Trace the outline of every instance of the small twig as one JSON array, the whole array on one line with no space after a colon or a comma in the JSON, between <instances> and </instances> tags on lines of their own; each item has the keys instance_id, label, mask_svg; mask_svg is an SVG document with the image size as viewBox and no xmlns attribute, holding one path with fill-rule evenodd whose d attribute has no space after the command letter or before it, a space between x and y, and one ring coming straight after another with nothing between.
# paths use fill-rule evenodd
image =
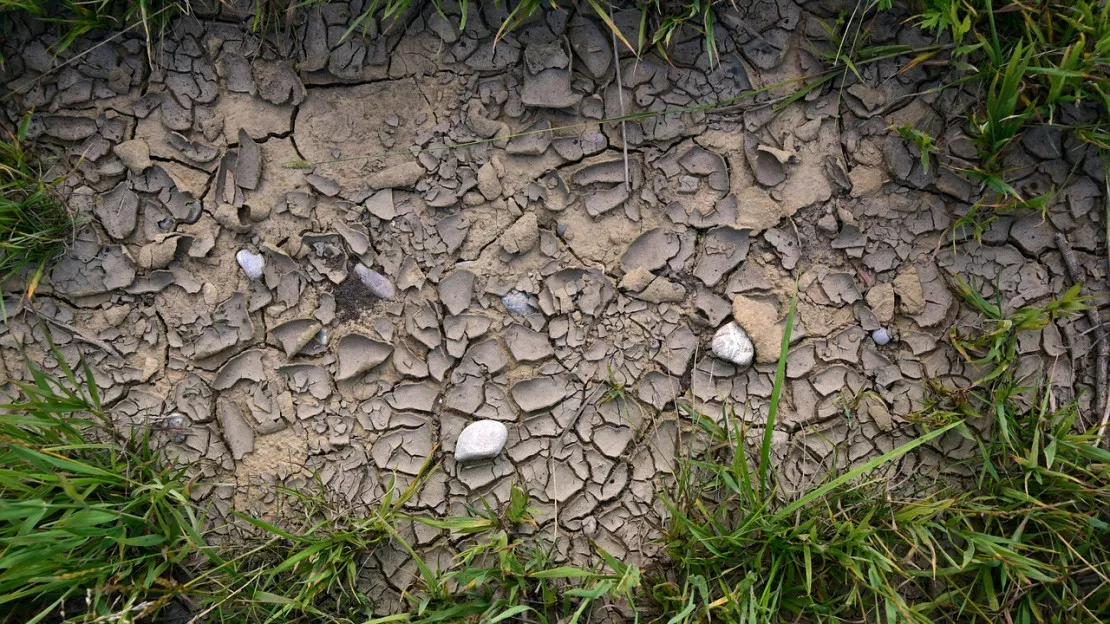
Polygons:
<instances>
[{"instance_id":1,"label":"small twig","mask_svg":"<svg viewBox=\"0 0 1110 624\"><path fill-rule=\"evenodd\" d=\"M625 190L631 195L630 172L628 154L628 149L625 126L626 122L623 118L626 115L623 97L623 89L620 66L619 54L619 50L617 46L616 31L611 29L612 42L614 51L615 72L618 91L618 101L620 106L621 124L621 132L625 181ZM611 20L612 18L612 5L610 3L609 10Z\"/></svg>"},{"instance_id":2,"label":"small twig","mask_svg":"<svg viewBox=\"0 0 1110 624\"><path fill-rule=\"evenodd\" d=\"M1105 199L1105 239L1107 255L1107 286L1110 290L1110 162L1106 158L1105 152L1103 156L1104 163L1106 192ZM1098 430L1098 442L1103 441L1110 419L1110 397L1107 397ZM1106 333L1100 321L1096 326L1100 329L1103 345L1102 351L1106 352ZM1102 358L1104 366L1107 358L1105 352Z\"/></svg>"},{"instance_id":3,"label":"small twig","mask_svg":"<svg viewBox=\"0 0 1110 624\"><path fill-rule=\"evenodd\" d=\"M1088 307L1086 314L1088 321L1094 329L1097 348L1095 350L1096 365L1095 376L1095 401L1092 411L1096 415L1110 403L1107 399L1107 386L1110 382L1108 370L1110 363L1110 345L1107 341L1106 333L1101 323L1096 310L1092 307ZM1075 256L1063 233L1057 232L1055 236L1055 241L1063 259L1069 277L1073 284L1080 284L1082 276ZM1105 414L1099 428L1100 438L1106 427L1107 418Z\"/></svg>"},{"instance_id":4,"label":"small twig","mask_svg":"<svg viewBox=\"0 0 1110 624\"><path fill-rule=\"evenodd\" d=\"M29 303L24 307L43 321L71 334L74 338L101 349L121 360L125 359L116 349L106 342L86 335L73 326L57 320L43 314L34 308Z\"/></svg>"}]
</instances>

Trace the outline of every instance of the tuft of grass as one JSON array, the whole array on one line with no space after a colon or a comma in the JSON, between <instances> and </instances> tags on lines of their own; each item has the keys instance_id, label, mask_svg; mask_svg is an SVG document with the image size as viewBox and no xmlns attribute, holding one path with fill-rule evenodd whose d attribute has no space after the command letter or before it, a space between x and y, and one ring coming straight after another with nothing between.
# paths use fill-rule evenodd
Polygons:
<instances>
[{"instance_id":1,"label":"tuft of grass","mask_svg":"<svg viewBox=\"0 0 1110 624\"><path fill-rule=\"evenodd\" d=\"M513 485L509 501L500 513L483 502L483 509L471 508L469 515L444 519L412 518L427 525L475 538L459 552L452 567L425 581L426 595L412 597L413 612L382 620L426 623L471 621L495 623L502 621L537 621L543 624L576 624L589 621L588 609L597 601L610 601L633 605L641 580L640 568L619 561L598 547L597 552L610 570L567 565L556 556L553 543L546 543L533 532L520 532L518 526L536 525L526 489Z\"/></svg>"},{"instance_id":2,"label":"tuft of grass","mask_svg":"<svg viewBox=\"0 0 1110 624\"><path fill-rule=\"evenodd\" d=\"M896 131L904 140L911 142L917 147L924 172L928 174L930 167L930 155L936 149L934 138L927 133L914 127L911 124L907 123L900 126L892 126L892 130Z\"/></svg>"},{"instance_id":3,"label":"tuft of grass","mask_svg":"<svg viewBox=\"0 0 1110 624\"><path fill-rule=\"evenodd\" d=\"M734 432L691 410L688 414L711 441L708 455L682 462L675 494L664 500L672 516L665 536L673 567L652 585L651 595L671 624L703 622L885 621L889 622L1104 621L1110 610L1110 453L1098 447L1094 435L1074 432L1075 404L1054 408L1049 385L1023 389L1006 373L985 377L975 391L935 387L938 393L917 420L935 427L916 439L790 498L763 487L762 476L768 472L770 436L753 436L740 419L724 418ZM936 476L916 475L913 486L894 489L884 480L867 478L872 471L940 437L957 433L977 440L982 453L967 466L979 478L957 484ZM972 344L995 346L991 363L1003 366L1012 355L997 329L1003 323L1011 334L1036 327L1054 315L1074 311L1079 304L1073 292L1045 305L1005 314L978 296L985 314L991 319L981 335L962 338ZM1032 389L1036 400L1027 403L1019 395ZM755 452L746 448L747 441L762 438Z\"/></svg>"},{"instance_id":4,"label":"tuft of grass","mask_svg":"<svg viewBox=\"0 0 1110 624\"><path fill-rule=\"evenodd\" d=\"M32 117L27 114L12 132L0 125L0 130L7 133L7 137L0 137L0 282L19 276L26 278L26 297L31 297L50 264L64 249L73 226L74 221L53 189L53 183L44 179L43 163L25 147Z\"/></svg>"},{"instance_id":5,"label":"tuft of grass","mask_svg":"<svg viewBox=\"0 0 1110 624\"><path fill-rule=\"evenodd\" d=\"M0 604L19 621L33 623L60 612L131 621L154 614L174 599L181 582L181 564L201 548L200 521L188 499L187 486L182 471L161 466L151 445L148 430L129 439L108 436L105 414L88 367L76 371L67 365L61 353L55 350L64 378L52 378L28 362L32 382L14 384L23 395L20 400L0 406Z\"/></svg>"},{"instance_id":6,"label":"tuft of grass","mask_svg":"<svg viewBox=\"0 0 1110 624\"><path fill-rule=\"evenodd\" d=\"M977 86L982 96L978 109L969 116L969 134L980 152L980 163L969 172L982 180L1005 174L1004 158L1010 145L1029 127L1039 125L1071 131L1080 139L1104 148L1110 135L1110 13L1110 4L1096 0L1037 0L1021 3L997 3L992 0L925 0L913 21L922 28L950 40L948 62L959 74L951 84ZM1073 114L1078 107L1091 106L1097 117L1093 123L1077 123Z\"/></svg>"}]
</instances>

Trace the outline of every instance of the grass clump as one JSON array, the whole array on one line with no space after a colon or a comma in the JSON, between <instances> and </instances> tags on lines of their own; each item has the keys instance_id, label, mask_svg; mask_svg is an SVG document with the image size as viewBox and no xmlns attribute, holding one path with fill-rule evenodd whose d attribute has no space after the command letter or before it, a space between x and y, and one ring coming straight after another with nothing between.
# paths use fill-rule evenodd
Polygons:
<instances>
[{"instance_id":1,"label":"grass clump","mask_svg":"<svg viewBox=\"0 0 1110 624\"><path fill-rule=\"evenodd\" d=\"M1081 306L1071 291L1056 301L1006 314L988 304L980 309L992 317L980 335L960 338L968 360L992 365L992 371L968 390L939 386L919 420L937 427L913 441L790 498L763 487L768 469L768 436L763 436L758 462L740 441L752 437L742 424L732 430L700 415L690 414L714 443L706 457L685 462L675 495L667 501L672 517L666 540L675 565L665 582L657 583L652 595L672 617L669 622L885 621L890 622L1104 622L1110 613L1110 453L1100 448L1094 435L1075 432L1076 404L1054 407L1050 386L1025 387L1013 376L1016 333ZM883 480L860 480L880 466L937 437L957 433L976 440L981 453L966 466L975 477L963 483L916 475L907 487L893 488ZM986 300L968 288L962 292L974 306ZM722 422L739 422L727 412Z\"/></svg>"},{"instance_id":2,"label":"grass clump","mask_svg":"<svg viewBox=\"0 0 1110 624\"><path fill-rule=\"evenodd\" d=\"M56 350L64 379L53 379L30 364L32 383L16 383L23 399L0 406L0 605L9 613L8 621L37 622L49 615L67 613L132 621L157 612L171 600L180 584L178 567L201 546L198 519L190 502L182 471L164 467L151 446L149 434L126 439L108 437L103 408L87 367L81 381Z\"/></svg>"},{"instance_id":3,"label":"grass clump","mask_svg":"<svg viewBox=\"0 0 1110 624\"><path fill-rule=\"evenodd\" d=\"M918 10L911 22L932 33L944 44L938 49L920 51L910 65L943 59L956 72L943 88L968 88L978 99L967 117L968 134L978 151L978 162L965 163L954 161L948 165L977 182L986 194L971 211L1043 208L1048 197L1026 197L1011 185L1009 155L1015 142L1027 131L1038 126L1072 133L1077 138L1101 150L1110 149L1110 4L1096 0L1035 0L1031 2L996 2L992 0L928 0L913 6ZM916 143L925 158L932 138L900 129L901 136ZM879 8L892 8L892 2L883 2Z\"/></svg>"},{"instance_id":4,"label":"grass clump","mask_svg":"<svg viewBox=\"0 0 1110 624\"><path fill-rule=\"evenodd\" d=\"M61 200L54 191L52 182L46 180L43 164L26 146L32 116L26 115L14 131L8 131L6 137L0 137L0 283L18 275L26 278L26 296L31 297L50 264L64 249L74 222ZM0 125L0 132L7 129Z\"/></svg>"},{"instance_id":5,"label":"grass clump","mask_svg":"<svg viewBox=\"0 0 1110 624\"><path fill-rule=\"evenodd\" d=\"M1072 291L1053 301L1007 313L958 280L963 296L987 317L979 330L952 336L969 362L992 371L964 389L937 384L918 418L925 433L901 446L790 495L776 477L770 432L782 398L790 322L775 376L767 428L752 431L728 407L719 422L689 409L685 413L709 441L706 453L680 459L675 487L662 498L670 516L663 535L668 557L647 574L597 548L599 566L571 565L541 536L526 489L514 486L504 507L476 506L463 516L433 519L410 506L435 467L430 460L407 486L390 485L374 507L356 512L335 509L309 490L281 490L303 515L299 522L269 522L239 514L258 538L218 548L207 546L181 472L160 467L150 447L149 432L127 440L102 437L103 410L87 367L81 379L56 351L63 377L55 380L31 366L32 382L18 385L24 399L3 406L0 427L0 597L22 621L38 621L66 610L69 621L134 621L153 616L175 601L190 605L190 614L216 622L322 622L363 623L530 622L570 624L588 623L595 607L618 608L630 619L675 624L710 622L882 621L887 622L1096 622L1110 616L1110 452L1100 449L1093 435L1076 431L1076 403L1056 407L1050 385L1024 386L1014 372L1016 334L1083 307ZM980 448L959 480L920 474L897 486L874 472L921 447L953 434L970 437ZM360 567L368 554L388 543L410 556L421 581L404 595L404 610L383 615L360 582ZM405 536L413 522L449 532L460 551L442 567L427 564Z\"/></svg>"}]
</instances>

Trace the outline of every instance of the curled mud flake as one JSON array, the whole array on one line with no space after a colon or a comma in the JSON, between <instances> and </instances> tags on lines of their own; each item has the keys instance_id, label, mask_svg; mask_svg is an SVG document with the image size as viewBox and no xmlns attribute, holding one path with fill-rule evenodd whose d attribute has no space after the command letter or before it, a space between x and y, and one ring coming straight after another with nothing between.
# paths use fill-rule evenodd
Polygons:
<instances>
[{"instance_id":1,"label":"curled mud flake","mask_svg":"<svg viewBox=\"0 0 1110 624\"><path fill-rule=\"evenodd\" d=\"M203 379L194 373L190 373L175 387L175 402L178 412L193 422L204 423L210 421L212 417L212 402L213 394L211 389Z\"/></svg>"},{"instance_id":2,"label":"curled mud flake","mask_svg":"<svg viewBox=\"0 0 1110 624\"><path fill-rule=\"evenodd\" d=\"M332 392L331 376L320 366L309 364L294 364L279 367L277 372L286 376L289 388L295 392L307 393L319 400L323 400L329 397Z\"/></svg>"},{"instance_id":3,"label":"curled mud flake","mask_svg":"<svg viewBox=\"0 0 1110 624\"><path fill-rule=\"evenodd\" d=\"M388 396L387 401L392 408L400 410L424 412L432 412L439 392L436 387L428 383L409 383L397 385Z\"/></svg>"},{"instance_id":4,"label":"curled mud flake","mask_svg":"<svg viewBox=\"0 0 1110 624\"><path fill-rule=\"evenodd\" d=\"M253 280L257 280L263 277L265 266L265 259L263 255L246 249L241 249L236 254L236 261L247 277Z\"/></svg>"},{"instance_id":5,"label":"curled mud flake","mask_svg":"<svg viewBox=\"0 0 1110 624\"><path fill-rule=\"evenodd\" d=\"M547 337L518 323L514 323L502 332L506 345L514 358L519 362L532 362L541 361L553 355L555 351Z\"/></svg>"},{"instance_id":6,"label":"curled mud flake","mask_svg":"<svg viewBox=\"0 0 1110 624\"><path fill-rule=\"evenodd\" d=\"M358 256L365 254L370 249L370 242L369 233L366 227L361 225L357 225L351 226L341 220L336 219L332 225L336 232L343 238L351 252Z\"/></svg>"},{"instance_id":7,"label":"curled mud flake","mask_svg":"<svg viewBox=\"0 0 1110 624\"><path fill-rule=\"evenodd\" d=\"M711 287L716 285L724 275L740 264L747 256L750 243L748 230L739 230L729 227L718 227L711 230L707 233L702 241L694 273L702 282Z\"/></svg>"},{"instance_id":8,"label":"curled mud flake","mask_svg":"<svg viewBox=\"0 0 1110 624\"><path fill-rule=\"evenodd\" d=\"M901 313L908 315L917 315L925 312L926 301L917 267L911 266L897 275L893 282L893 289L899 300Z\"/></svg>"},{"instance_id":9,"label":"curled mud flake","mask_svg":"<svg viewBox=\"0 0 1110 624\"><path fill-rule=\"evenodd\" d=\"M239 129L238 134L239 149L235 163L234 179L237 186L243 189L252 190L256 189L260 181L262 168L262 155L260 146L252 140L249 134L243 129Z\"/></svg>"},{"instance_id":10,"label":"curled mud flake","mask_svg":"<svg viewBox=\"0 0 1110 624\"><path fill-rule=\"evenodd\" d=\"M98 196L94 199L94 211L100 223L111 237L115 239L124 239L134 231L137 223L139 200L138 195L132 191L129 181L122 181L109 192Z\"/></svg>"},{"instance_id":11,"label":"curled mud flake","mask_svg":"<svg viewBox=\"0 0 1110 624\"><path fill-rule=\"evenodd\" d=\"M455 461L461 463L468 463L495 458L500 454L508 438L508 429L503 423L491 420L482 420L470 424L460 433L455 446Z\"/></svg>"},{"instance_id":12,"label":"curled mud flake","mask_svg":"<svg viewBox=\"0 0 1110 624\"><path fill-rule=\"evenodd\" d=\"M201 360L223 354L252 340L254 328L248 309L249 298L242 293L235 293L226 301L220 305L212 316L211 326L203 327L194 341L183 349L183 354L191 357L195 360Z\"/></svg>"},{"instance_id":13,"label":"curled mud flake","mask_svg":"<svg viewBox=\"0 0 1110 624\"><path fill-rule=\"evenodd\" d=\"M341 238L338 234L326 233L328 234L307 234L302 237L302 245L298 258L306 258L313 269L325 277L334 284L340 284L348 277L347 267L348 255Z\"/></svg>"},{"instance_id":14,"label":"curled mud flake","mask_svg":"<svg viewBox=\"0 0 1110 624\"><path fill-rule=\"evenodd\" d=\"M552 407L567 397L568 391L565 379L552 377L543 377L519 382L513 385L511 391L512 397L519 407L526 412L533 412Z\"/></svg>"},{"instance_id":15,"label":"curled mud flake","mask_svg":"<svg viewBox=\"0 0 1110 624\"><path fill-rule=\"evenodd\" d=\"M526 106L538 108L553 108L558 109L567 108L577 105L582 99L582 94L574 91L571 86L571 76L569 71L551 68L543 70L536 74L526 76L520 95L521 102Z\"/></svg>"},{"instance_id":16,"label":"curled mud flake","mask_svg":"<svg viewBox=\"0 0 1110 624\"><path fill-rule=\"evenodd\" d=\"M675 303L682 302L686 296L686 291L684 287L668 280L662 277L655 277L641 292L636 295L638 298L651 303Z\"/></svg>"},{"instance_id":17,"label":"curled mud flake","mask_svg":"<svg viewBox=\"0 0 1110 624\"><path fill-rule=\"evenodd\" d=\"M396 217L397 213L394 204L393 192L392 188L385 188L372 194L363 204L370 214L384 221L390 221Z\"/></svg>"},{"instance_id":18,"label":"curled mud flake","mask_svg":"<svg viewBox=\"0 0 1110 624\"><path fill-rule=\"evenodd\" d=\"M656 228L643 233L630 244L622 256L620 263L622 269L626 272L638 267L649 271L653 271L663 268L671 258L678 254L681 246L678 236L673 232L660 228Z\"/></svg>"},{"instance_id":19,"label":"curled mud flake","mask_svg":"<svg viewBox=\"0 0 1110 624\"><path fill-rule=\"evenodd\" d=\"M666 336L658 352L653 359L660 364L671 374L677 376L682 376L686 371L698 345L697 337L683 324Z\"/></svg>"},{"instance_id":20,"label":"curled mud flake","mask_svg":"<svg viewBox=\"0 0 1110 624\"><path fill-rule=\"evenodd\" d=\"M315 196L309 193L301 191L290 191L285 193L276 208L276 213L280 214L287 212L297 217L307 219L311 219L315 208L317 204L317 200Z\"/></svg>"},{"instance_id":21,"label":"curled mud flake","mask_svg":"<svg viewBox=\"0 0 1110 624\"><path fill-rule=\"evenodd\" d=\"M544 312L550 316L573 313L577 311L590 316L598 316L605 308L616 294L613 285L602 271L594 269L570 268L556 272L546 280L540 298L540 304Z\"/></svg>"},{"instance_id":22,"label":"curled mud flake","mask_svg":"<svg viewBox=\"0 0 1110 624\"><path fill-rule=\"evenodd\" d=\"M868 290L865 298L869 308L874 313L876 320L882 323L888 323L894 318L895 304L895 293L894 286L890 283L876 284Z\"/></svg>"},{"instance_id":23,"label":"curled mud flake","mask_svg":"<svg viewBox=\"0 0 1110 624\"><path fill-rule=\"evenodd\" d=\"M337 381L347 380L371 369L388 359L393 349L392 345L384 342L377 341L359 334L348 334L339 339L337 349L338 368L336 376Z\"/></svg>"},{"instance_id":24,"label":"curled mud flake","mask_svg":"<svg viewBox=\"0 0 1110 624\"><path fill-rule=\"evenodd\" d=\"M140 248L138 256L139 265L145 269L152 270L166 269L176 258L188 252L194 240L192 236L176 234L159 234L154 236L154 240Z\"/></svg>"},{"instance_id":25,"label":"curled mud flake","mask_svg":"<svg viewBox=\"0 0 1110 624\"><path fill-rule=\"evenodd\" d=\"M755 353L755 348L747 333L738 325L734 322L730 322L717 330L712 341L712 350L714 355L741 367L745 367L752 363Z\"/></svg>"},{"instance_id":26,"label":"curled mud flake","mask_svg":"<svg viewBox=\"0 0 1110 624\"><path fill-rule=\"evenodd\" d=\"M476 276L470 271L462 269L455 271L441 281L438 286L439 297L451 315L459 315L469 307L473 293Z\"/></svg>"},{"instance_id":27,"label":"curled mud flake","mask_svg":"<svg viewBox=\"0 0 1110 624\"><path fill-rule=\"evenodd\" d=\"M366 180L366 184L373 190L390 189L409 189L414 188L427 172L419 162L411 161L392 166L370 175Z\"/></svg>"},{"instance_id":28,"label":"curled mud flake","mask_svg":"<svg viewBox=\"0 0 1110 624\"><path fill-rule=\"evenodd\" d=\"M375 296L381 299L389 300L393 298L396 293L393 284L384 276L377 272L360 263L355 265L354 272L359 279L371 292Z\"/></svg>"},{"instance_id":29,"label":"curled mud flake","mask_svg":"<svg viewBox=\"0 0 1110 624\"><path fill-rule=\"evenodd\" d=\"M294 319L272 328L270 332L274 342L283 349L287 357L292 357L300 352L317 337L322 329L322 324L316 319Z\"/></svg>"},{"instance_id":30,"label":"curled mud flake","mask_svg":"<svg viewBox=\"0 0 1110 624\"><path fill-rule=\"evenodd\" d=\"M526 213L504 232L500 240L501 245L504 251L511 254L522 254L532 250L539 240L538 219L534 213Z\"/></svg>"},{"instance_id":31,"label":"curled mud flake","mask_svg":"<svg viewBox=\"0 0 1110 624\"><path fill-rule=\"evenodd\" d=\"M233 357L219 369L215 380L212 385L213 389L220 391L230 389L237 382L244 379L258 383L265 379L263 364L263 352L259 350L250 350Z\"/></svg>"},{"instance_id":32,"label":"curled mud flake","mask_svg":"<svg viewBox=\"0 0 1110 624\"><path fill-rule=\"evenodd\" d=\"M254 443L255 435L253 430L244 418L240 409L235 403L229 400L222 399L217 402L217 417L223 437L234 459L238 461L254 450Z\"/></svg>"},{"instance_id":33,"label":"curled mud flake","mask_svg":"<svg viewBox=\"0 0 1110 624\"><path fill-rule=\"evenodd\" d=\"M146 142L141 139L136 139L121 142L113 147L113 152L133 174L138 175L142 173L152 166L149 148Z\"/></svg>"}]
</instances>

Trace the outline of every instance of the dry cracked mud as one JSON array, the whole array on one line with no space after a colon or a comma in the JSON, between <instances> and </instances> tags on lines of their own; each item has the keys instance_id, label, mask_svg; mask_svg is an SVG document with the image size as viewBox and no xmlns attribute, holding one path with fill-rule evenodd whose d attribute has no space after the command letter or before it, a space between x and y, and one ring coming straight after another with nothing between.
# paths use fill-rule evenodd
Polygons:
<instances>
[{"instance_id":1,"label":"dry cracked mud","mask_svg":"<svg viewBox=\"0 0 1110 624\"><path fill-rule=\"evenodd\" d=\"M5 121L34 110L34 136L57 153L73 208L89 217L30 305L12 316L0 333L5 376L21 378L20 347L51 369L47 327L67 361L86 357L118 428L153 427L159 447L197 479L192 494L218 519L233 509L272 518L278 485L299 489L319 478L329 496L354 510L376 501L392 478L409 483L430 456L439 467L411 507L436 515L458 514L480 498L504 504L513 483L530 490L544 531L571 562L591 559L591 540L618 557L644 566L657 555L664 510L657 492L671 483L677 454L701 442L680 404L719 418L725 402L758 430L765 421L791 290L798 279L797 317L790 344L783 409L774 432L776 468L794 489L908 441L930 380L961 387L977 376L946 341L950 330L977 322L951 289L951 275L970 276L1008 308L1043 301L1070 286L1053 236L1064 233L1095 296L1106 296L1105 242L1100 239L1105 180L1094 148L1051 131L1032 133L1006 157L1021 190L1059 189L1046 216L998 216L980 236L952 227L977 196L976 186L948 170L929 169L889 127L909 123L931 132L947 155L974 157L958 116L973 100L958 89L935 90L949 69L921 64L905 71L896 59L870 64L776 112L784 88L733 101L741 93L814 73L821 66L811 48L829 43L818 22L842 8L835 0L770 0L720 9L719 62L712 62L698 33L682 30L666 63L653 53L637 59L591 17L563 9L542 12L494 46L499 14L493 3L471 3L463 32L427 8L403 15L404 28L342 38L355 7L339 0L297 13L289 33L264 36L243 29L243 3L206 1L175 21L151 70L142 39L134 32L52 57L48 35L17 20L2 52ZM1022 335L1019 368L1050 373L1058 398L1092 410L1091 336L1086 319L1075 315ZM417 575L410 561L386 547L363 568L366 592L388 613ZM462 429L477 420L501 421L509 428L504 450L493 460L456 465L453 448ZM901 459L892 475L941 469L957 476L974 443L954 434ZM713 332L734 319L752 337L756 362L742 369L711 354ZM923 38L895 12L875 18L872 42L919 44ZM444 532L410 525L405 535L434 561L457 546ZM634 29L632 13L617 13L622 28ZM633 113L650 113L631 122L605 121ZM442 2L447 17L458 17L458 4Z\"/></svg>"}]
</instances>

